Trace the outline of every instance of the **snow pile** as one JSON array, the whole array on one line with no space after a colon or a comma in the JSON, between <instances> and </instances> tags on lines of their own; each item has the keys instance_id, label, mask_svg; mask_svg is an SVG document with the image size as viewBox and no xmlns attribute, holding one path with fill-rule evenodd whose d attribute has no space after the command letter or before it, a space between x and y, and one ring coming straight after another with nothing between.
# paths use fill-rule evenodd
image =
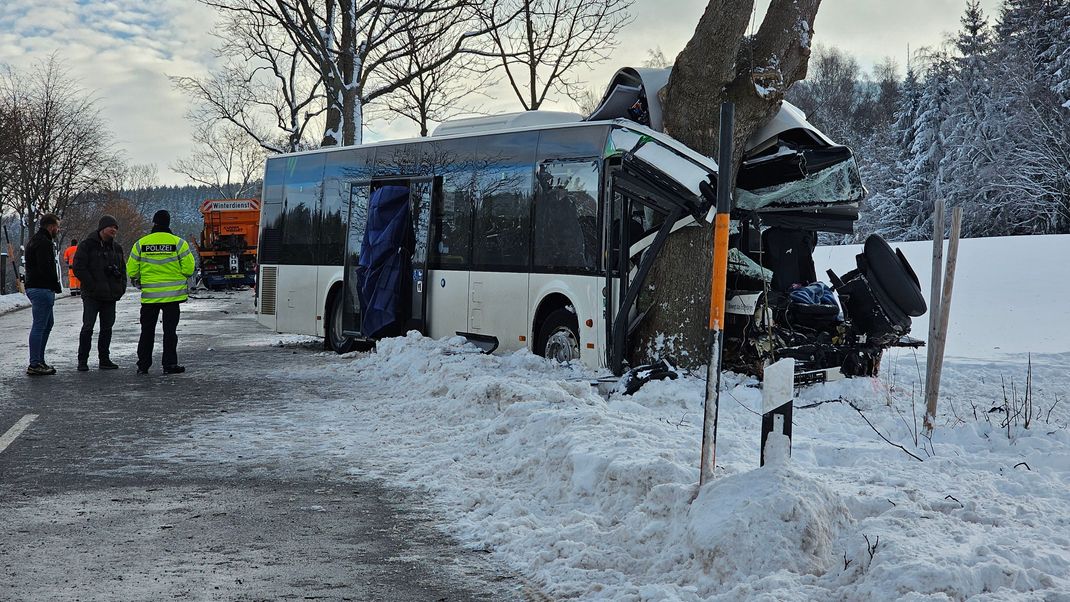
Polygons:
<instances>
[{"instance_id":1,"label":"snow pile","mask_svg":"<svg viewBox=\"0 0 1070 602\"><path fill-rule=\"evenodd\" d=\"M737 582L743 583L756 576L771 574L781 570L808 575L822 575L836 566L840 552L834 544L844 531L851 527L851 516L843 499L835 492L788 466L771 467L739 474L713 481L701 491L688 513L688 543L706 575L721 583Z\"/></svg>"},{"instance_id":2,"label":"snow pile","mask_svg":"<svg viewBox=\"0 0 1070 602\"><path fill-rule=\"evenodd\" d=\"M762 595L778 599L893 599L916 591L917 599L958 599L990 592L1001 598L1038 591L1057 596L1070 590L1070 492L1070 441L1065 410L1056 406L1051 423L1028 431L1018 427L1012 443L995 423L975 422L937 429L929 459L900 416L910 417L910 390L873 379L856 379L809 388L797 400L792 458L780 465L757 469L761 395L750 379L729 374L722 397L717 478L699 492L697 486L703 381L693 378L651 383L634 396L599 396L586 380L594 375L520 352L503 357L482 355L459 339L434 341L413 334L382 342L376 354L357 354L292 372L290 380L322 387L325 399L265 404L260 412L206 421L194 437L198 445L178 455L205 460L242 456L250 463L305 461L321 469L326 457L352 465L352 473L428 490L456 536L471 547L491 551L539 582L551 597L602 600L735 600ZM861 409L883 434L927 461L919 462L882 441L847 402ZM260 431L255 449L244 448L237 432ZM990 385L987 398L974 398L986 411L1001 392ZM328 354L317 354L319 363L334 359Z\"/></svg>"},{"instance_id":3,"label":"snow pile","mask_svg":"<svg viewBox=\"0 0 1070 602\"><path fill-rule=\"evenodd\" d=\"M23 293L12 293L8 294L0 295L0 315L23 307L27 307L31 304L29 300Z\"/></svg>"},{"instance_id":4,"label":"snow pile","mask_svg":"<svg viewBox=\"0 0 1070 602\"><path fill-rule=\"evenodd\" d=\"M615 600L1070 600L1070 404L1060 403L1070 392L1070 338L1054 339L1065 325L1040 325L1023 302L1049 304L1032 291L1070 278L1034 278L1014 272L982 274L980 264L1013 267L1015 251L1049 243L1036 237L1005 247L998 264L982 241L963 241L957 281L965 292L1001 280L1022 282L1018 295L956 294L951 328L977 347L968 349L951 337L936 430L931 442L921 434L923 352L889 352L880 379L856 379L807 387L796 396L791 457L758 469L761 393L752 378L729 374L723 378L715 478L699 491L697 483L704 383L695 377L649 383L634 396L597 392L586 369L554 364L523 351L503 356L485 356L459 338L432 341L415 333L381 342L376 353L295 355L294 369L284 376L264 373L265 397L247 410L203 419L179 448L160 453L182 462L239 458L235 470L262 470L276 462L374 477L427 492L450 532L471 548L488 550L540 584L552 599ZM964 321L995 313L1003 318L998 332ZM1022 415L1027 377L1034 406L1028 430ZM1039 340L1045 352L1028 358L1022 351ZM1058 254L1049 254L1047 270L1059 275ZM846 261L858 250L835 250Z\"/></svg>"}]
</instances>

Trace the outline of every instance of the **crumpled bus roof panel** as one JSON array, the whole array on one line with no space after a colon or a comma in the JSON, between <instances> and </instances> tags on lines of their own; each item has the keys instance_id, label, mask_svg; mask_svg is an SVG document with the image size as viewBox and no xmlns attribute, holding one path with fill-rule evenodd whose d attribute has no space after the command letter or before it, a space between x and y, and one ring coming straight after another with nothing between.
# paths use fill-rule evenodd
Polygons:
<instances>
[{"instance_id":1,"label":"crumpled bus roof panel","mask_svg":"<svg viewBox=\"0 0 1070 602\"><path fill-rule=\"evenodd\" d=\"M747 209L820 207L856 203L863 199L866 193L854 157L848 148L835 143L806 120L802 111L785 101L776 116L750 137L737 181L736 209ZM629 120L646 127L635 130L640 133L647 128L661 135L650 135L661 145L672 146L677 152L664 154L663 163L654 164L697 194L693 169L678 164L685 157L707 168L717 169L713 160L693 151L665 134L662 108L657 93L667 82L671 69L623 68L615 74L598 107L587 117L588 121ZM625 144L617 144L615 151L628 150ZM655 151L647 149L647 154L653 158Z\"/></svg>"}]
</instances>

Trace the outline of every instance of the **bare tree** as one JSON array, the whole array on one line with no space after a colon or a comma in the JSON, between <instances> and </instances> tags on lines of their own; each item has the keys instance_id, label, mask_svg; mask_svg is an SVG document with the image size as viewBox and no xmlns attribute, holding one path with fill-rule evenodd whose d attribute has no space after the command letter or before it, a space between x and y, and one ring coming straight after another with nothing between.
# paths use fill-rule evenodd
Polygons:
<instances>
[{"instance_id":1,"label":"bare tree","mask_svg":"<svg viewBox=\"0 0 1070 602\"><path fill-rule=\"evenodd\" d=\"M365 105L389 94L417 77L420 73L410 73L399 80L390 78L385 69L386 65L405 60L414 51L444 40L449 40L450 50L424 67L435 70L461 52L479 53L468 45L471 40L480 38L497 25L475 25L475 0L200 0L223 12L255 15L286 34L289 44L304 61L306 67L314 73L320 86L325 114L321 146L360 143ZM491 9L499 0L490 0ZM459 28L463 22L473 26Z\"/></svg>"},{"instance_id":2,"label":"bare tree","mask_svg":"<svg viewBox=\"0 0 1070 602\"><path fill-rule=\"evenodd\" d=\"M122 190L147 189L158 185L158 170L155 164L135 164L127 166L123 173L122 184Z\"/></svg>"},{"instance_id":3,"label":"bare tree","mask_svg":"<svg viewBox=\"0 0 1070 602\"><path fill-rule=\"evenodd\" d=\"M718 157L719 105L726 100L735 104L734 153L732 165L720 166L720 177L735 177L741 163L746 140L775 114L788 87L806 76L814 20L821 0L773 0L756 35L746 35L753 8L753 0L713 0L707 7L690 41L675 60L668 84L661 92L667 133L705 155ZM650 312L637 333L637 349L651 348L659 333L680 333L677 348L684 363L697 366L705 363L708 352L705 316L695 316L709 306L712 238L710 225L699 228L687 228L672 236L653 267L650 278L653 287Z\"/></svg>"},{"instance_id":4,"label":"bare tree","mask_svg":"<svg viewBox=\"0 0 1070 602\"><path fill-rule=\"evenodd\" d=\"M198 146L191 155L176 162L170 167L176 172L186 176L195 183L211 187L215 196L219 198L245 198L254 187L253 183L262 172L265 156L263 149L241 130L226 121L211 124L203 122L194 133L193 140Z\"/></svg>"},{"instance_id":5,"label":"bare tree","mask_svg":"<svg viewBox=\"0 0 1070 602\"><path fill-rule=\"evenodd\" d=\"M598 106L603 97L603 93L597 89L588 87L584 89L573 98L578 106L581 113L586 116L592 114Z\"/></svg>"},{"instance_id":6,"label":"bare tree","mask_svg":"<svg viewBox=\"0 0 1070 602\"><path fill-rule=\"evenodd\" d=\"M822 128L822 131L834 139L852 147L856 146L851 134L858 130L855 123L856 111L863 102L863 88L861 84L861 72L856 59L836 47L818 46L814 50L807 79L793 88L790 100L806 113L810 121Z\"/></svg>"},{"instance_id":7,"label":"bare tree","mask_svg":"<svg viewBox=\"0 0 1070 602\"><path fill-rule=\"evenodd\" d=\"M126 167L121 176L117 190L134 204L137 209L143 213L150 211L150 205L153 200L153 189L159 185L158 170L155 164L134 164Z\"/></svg>"},{"instance_id":8,"label":"bare tree","mask_svg":"<svg viewBox=\"0 0 1070 602\"><path fill-rule=\"evenodd\" d=\"M224 24L219 35L222 44L215 51L224 61L223 68L205 77L173 77L173 85L193 99L196 105L189 118L203 128L217 121L227 121L266 150L274 152L290 152L311 146L307 139L308 130L320 124L325 110L322 81L309 65L284 27L269 15L262 12L251 2L236 0L224 12Z\"/></svg>"},{"instance_id":9,"label":"bare tree","mask_svg":"<svg viewBox=\"0 0 1070 602\"><path fill-rule=\"evenodd\" d=\"M633 0L507 0L483 12L483 19L488 28L499 63L511 88L525 110L537 110L552 90L577 100L583 93L581 83L574 75L577 69L604 61L615 46L615 36L631 19L628 10Z\"/></svg>"},{"instance_id":10,"label":"bare tree","mask_svg":"<svg viewBox=\"0 0 1070 602\"><path fill-rule=\"evenodd\" d=\"M100 206L100 213L113 216L119 224L119 232L118 236L124 247L130 248L135 241L151 229L151 220L129 199L118 195L114 195Z\"/></svg>"},{"instance_id":11,"label":"bare tree","mask_svg":"<svg viewBox=\"0 0 1070 602\"><path fill-rule=\"evenodd\" d=\"M20 114L10 94L0 94L0 214L3 214L8 207L3 201L9 194L10 186L15 174L17 140L22 126Z\"/></svg>"},{"instance_id":12,"label":"bare tree","mask_svg":"<svg viewBox=\"0 0 1070 602\"><path fill-rule=\"evenodd\" d=\"M420 46L414 32L405 32L409 45L413 48L412 52L396 61L384 64L383 70L388 81L408 81L386 96L383 103L387 111L411 120L419 126L421 136L428 136L430 122L442 122L464 114L476 113L480 108L465 101L473 94L482 95L482 91L497 83L493 78L493 72L486 63L485 57L472 53L457 53L449 62L442 63L439 58L453 54L453 45L448 37L440 37Z\"/></svg>"},{"instance_id":13,"label":"bare tree","mask_svg":"<svg viewBox=\"0 0 1070 602\"><path fill-rule=\"evenodd\" d=\"M54 54L47 62L37 64L27 75L8 69L0 80L0 93L17 114L16 136L10 142L11 171L3 200L7 207L19 214L26 229L32 232L41 214L52 213L62 216L71 207L88 201L106 189L122 165L117 153L113 148L110 134L100 116L93 98L70 79L69 73L59 66Z\"/></svg>"},{"instance_id":14,"label":"bare tree","mask_svg":"<svg viewBox=\"0 0 1070 602\"><path fill-rule=\"evenodd\" d=\"M671 67L672 63L664 54L659 45L657 47L647 50L647 58L642 62L641 66L647 68L656 68L661 69Z\"/></svg>"}]
</instances>

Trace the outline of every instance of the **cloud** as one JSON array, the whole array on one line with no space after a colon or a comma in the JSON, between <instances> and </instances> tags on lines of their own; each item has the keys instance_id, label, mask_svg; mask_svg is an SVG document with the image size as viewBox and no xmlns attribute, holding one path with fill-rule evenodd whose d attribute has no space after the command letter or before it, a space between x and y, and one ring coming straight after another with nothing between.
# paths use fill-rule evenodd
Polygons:
<instances>
[{"instance_id":1,"label":"cloud","mask_svg":"<svg viewBox=\"0 0 1070 602\"><path fill-rule=\"evenodd\" d=\"M7 0L0 4L0 51L0 61L22 70L30 69L54 53L83 89L98 100L102 116L113 130L116 141L130 163L152 163L159 167L162 183L179 183L184 179L170 171L166 166L191 151L189 126L183 118L189 102L171 88L168 75L194 75L204 73L214 60L211 49L216 40L211 35L214 12L192 0L79 0Z\"/></svg>"}]
</instances>

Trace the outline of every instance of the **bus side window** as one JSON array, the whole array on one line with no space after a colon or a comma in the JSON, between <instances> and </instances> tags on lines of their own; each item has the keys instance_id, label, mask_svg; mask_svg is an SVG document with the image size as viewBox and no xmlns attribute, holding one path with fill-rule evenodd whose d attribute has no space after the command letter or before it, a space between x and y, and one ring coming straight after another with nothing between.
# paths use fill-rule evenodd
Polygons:
<instances>
[{"instance_id":1,"label":"bus side window","mask_svg":"<svg viewBox=\"0 0 1070 602\"><path fill-rule=\"evenodd\" d=\"M318 233L316 229L323 185L324 154L312 155L301 155L289 158L285 179L283 203L284 214L281 247L281 263L293 265L317 265Z\"/></svg>"},{"instance_id":2,"label":"bus side window","mask_svg":"<svg viewBox=\"0 0 1070 602\"><path fill-rule=\"evenodd\" d=\"M474 263L491 268L518 268L527 269L528 257L530 194L526 189L530 186L530 178L514 171L502 171L483 181L475 203Z\"/></svg>"},{"instance_id":3,"label":"bus side window","mask_svg":"<svg viewBox=\"0 0 1070 602\"><path fill-rule=\"evenodd\" d=\"M598 217L599 172L597 160L582 159L563 161L543 161L538 168L535 213L534 260L536 267L556 271L587 273L597 270L601 250Z\"/></svg>"},{"instance_id":4,"label":"bus side window","mask_svg":"<svg viewBox=\"0 0 1070 602\"><path fill-rule=\"evenodd\" d=\"M471 178L466 174L444 177L434 188L431 222L431 231L430 266L437 268L462 268L468 265L470 256L471 207L468 186Z\"/></svg>"}]
</instances>

